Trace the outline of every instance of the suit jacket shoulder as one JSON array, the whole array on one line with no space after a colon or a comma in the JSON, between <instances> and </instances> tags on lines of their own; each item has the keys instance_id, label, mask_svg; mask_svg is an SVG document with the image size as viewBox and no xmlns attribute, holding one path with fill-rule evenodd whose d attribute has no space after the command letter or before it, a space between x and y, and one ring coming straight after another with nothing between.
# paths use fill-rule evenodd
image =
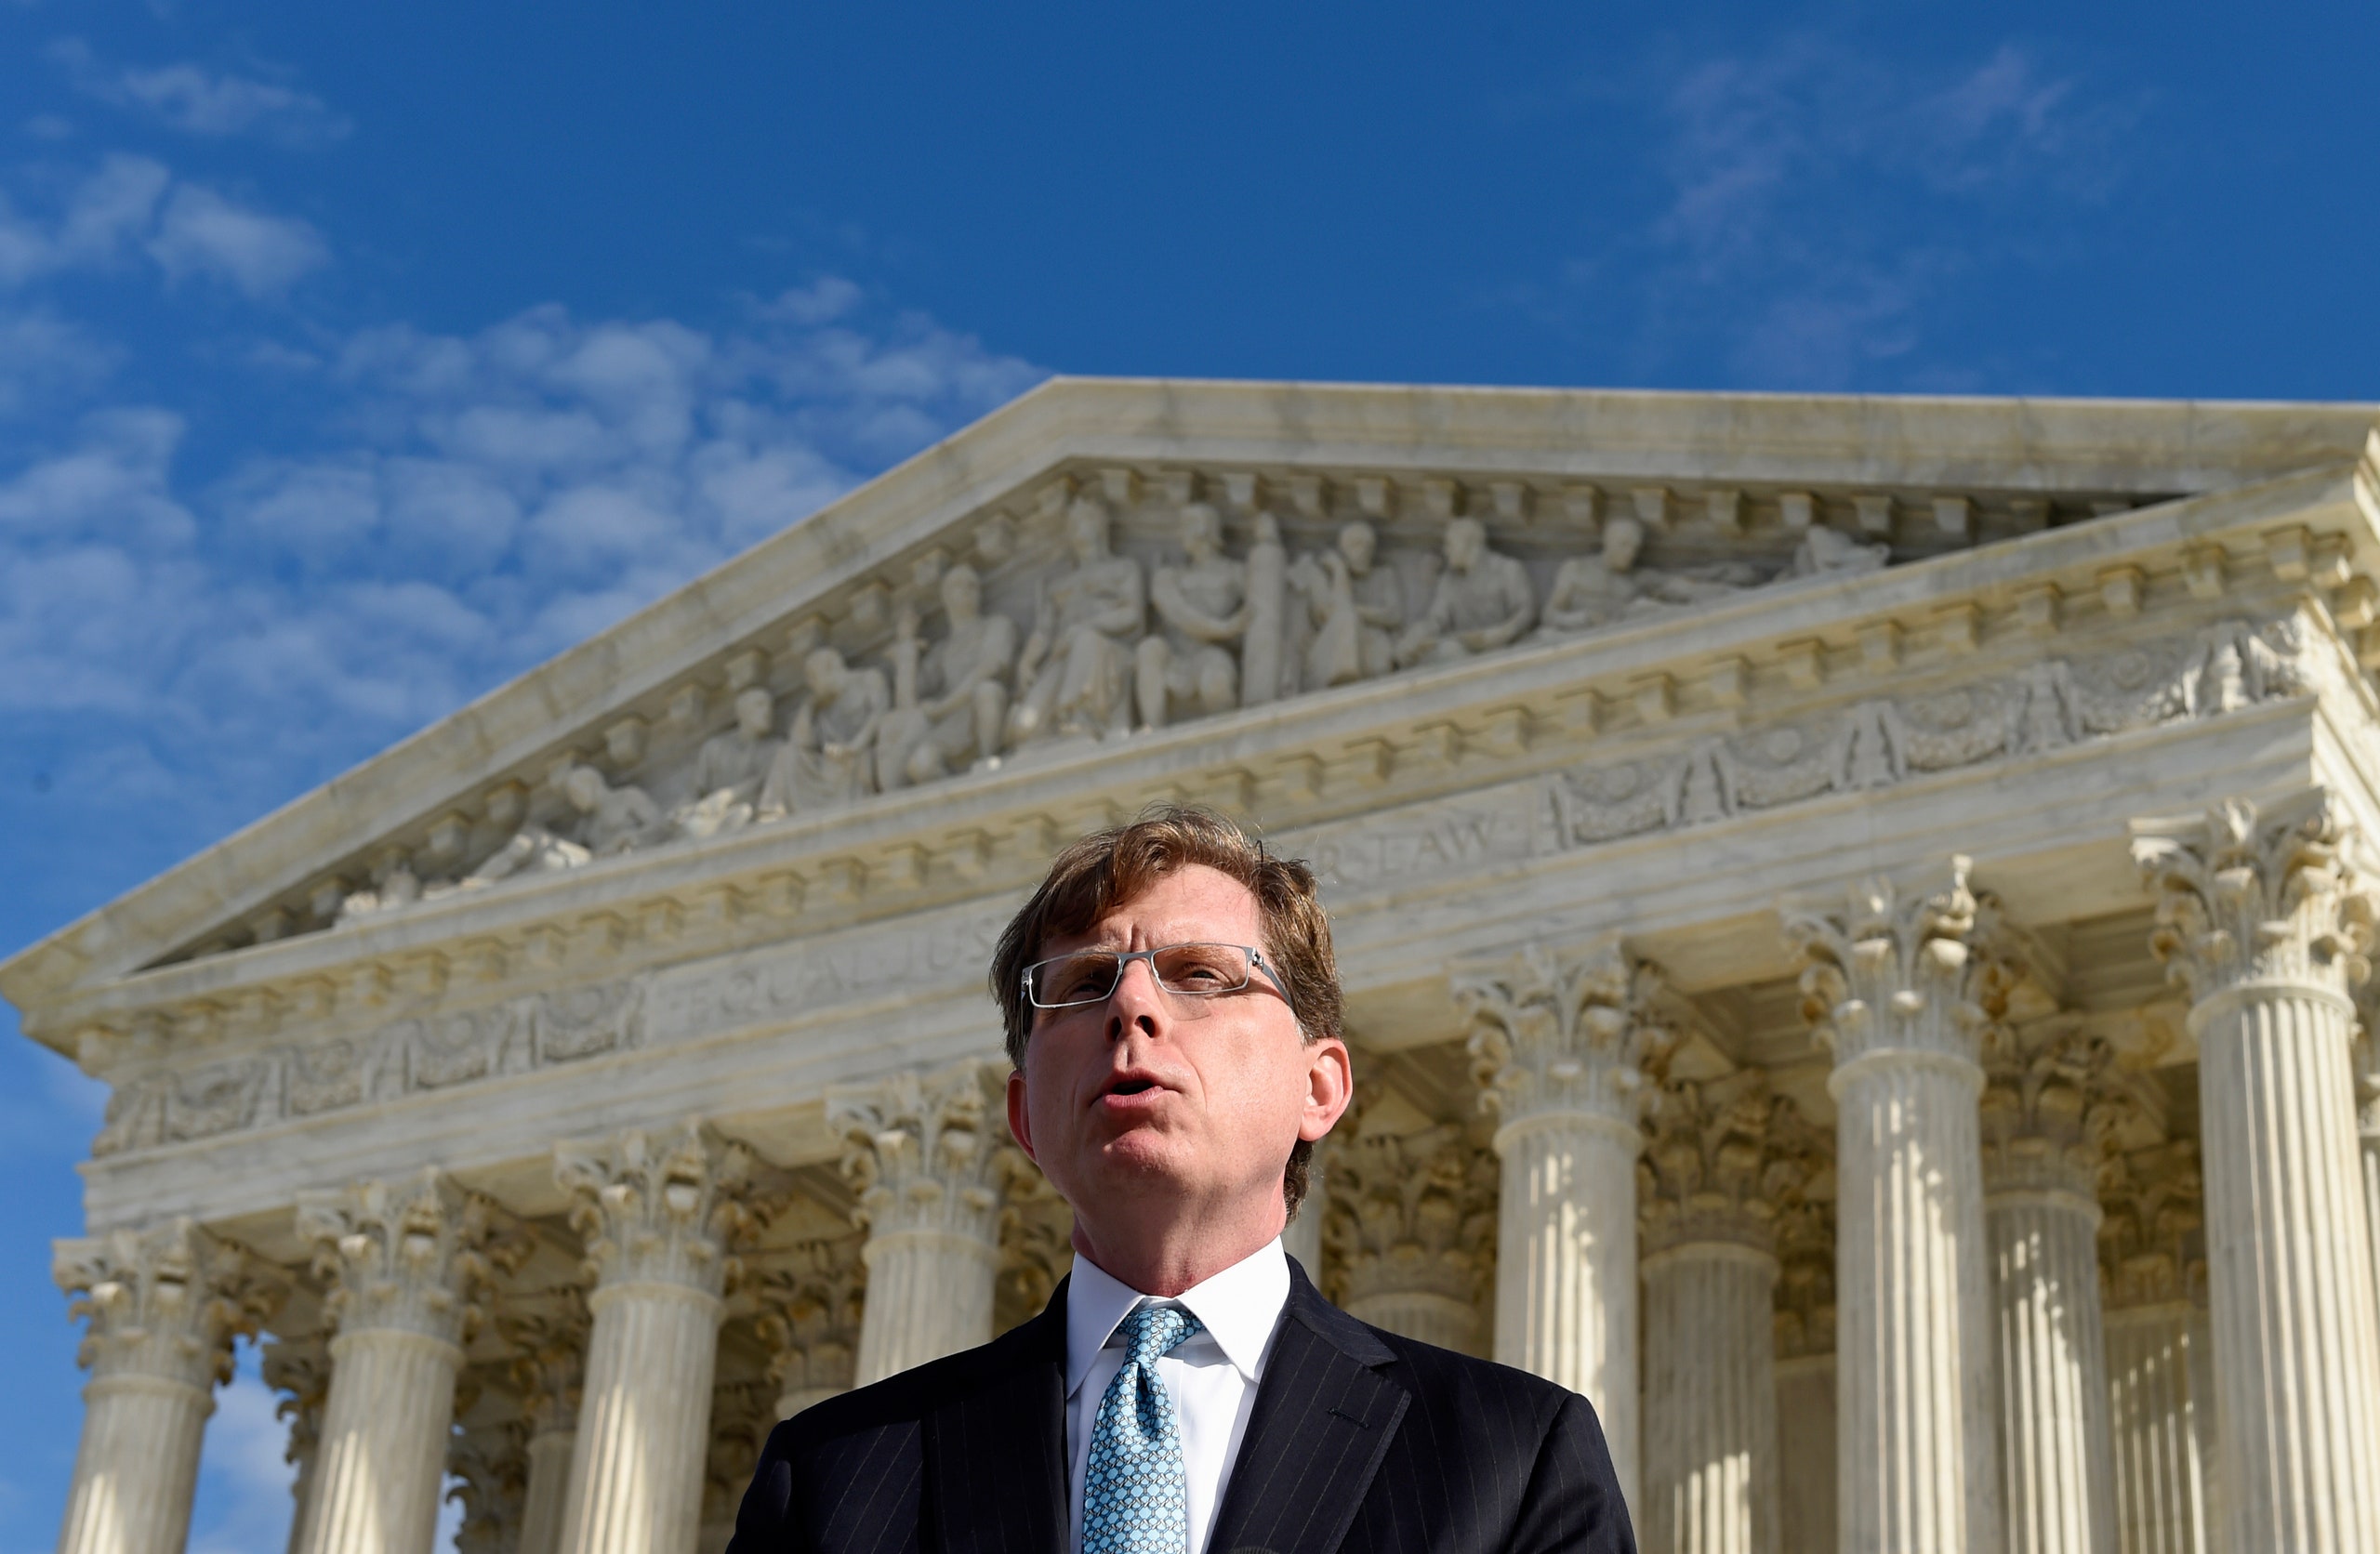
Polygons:
<instances>
[{"instance_id":1,"label":"suit jacket shoulder","mask_svg":"<svg viewBox=\"0 0 2380 1554\"><path fill-rule=\"evenodd\" d=\"M1533 1376L1371 1328L1325 1302L1292 1261L1291 1292L1205 1554L1633 1554L1633 1534L1596 1417L1587 1400ZM1068 1521L1064 1452L1064 1284L1043 1314L997 1340L816 1405L772 1432L741 1511L729 1554L1062 1554Z\"/></svg>"}]
</instances>

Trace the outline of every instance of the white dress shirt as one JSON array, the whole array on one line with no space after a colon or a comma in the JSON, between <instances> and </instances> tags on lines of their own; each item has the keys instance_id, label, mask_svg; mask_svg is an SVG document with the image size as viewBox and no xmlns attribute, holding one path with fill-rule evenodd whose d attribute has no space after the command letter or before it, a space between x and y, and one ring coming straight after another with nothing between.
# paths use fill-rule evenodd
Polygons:
<instances>
[{"instance_id":1,"label":"white dress shirt","mask_svg":"<svg viewBox=\"0 0 2380 1554\"><path fill-rule=\"evenodd\" d=\"M1084 1486L1092 1429L1102 1397L1128 1357L1117 1328L1143 1302L1177 1306L1197 1317L1205 1328L1157 1361L1157 1374L1177 1413L1186 1480L1187 1545L1184 1554L1202 1554L1253 1407L1267 1352L1291 1287L1286 1258L1278 1240L1170 1300L1157 1300L1129 1287L1083 1257L1077 1256L1068 1287L1065 1428L1069 1469L1069 1551L1081 1547Z\"/></svg>"}]
</instances>

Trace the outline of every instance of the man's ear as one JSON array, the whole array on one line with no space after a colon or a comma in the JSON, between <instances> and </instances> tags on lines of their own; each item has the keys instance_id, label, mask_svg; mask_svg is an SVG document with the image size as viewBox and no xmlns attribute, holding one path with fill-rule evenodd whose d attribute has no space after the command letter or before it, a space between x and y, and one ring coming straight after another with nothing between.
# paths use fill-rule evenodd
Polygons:
<instances>
[{"instance_id":1,"label":"man's ear","mask_svg":"<svg viewBox=\"0 0 2380 1554\"><path fill-rule=\"evenodd\" d=\"M1335 1035L1319 1039L1305 1047L1309 1089L1300 1124L1299 1137L1308 1141L1316 1141L1328 1135L1350 1104L1353 1093L1351 1055L1343 1040Z\"/></svg>"},{"instance_id":2,"label":"man's ear","mask_svg":"<svg viewBox=\"0 0 2380 1554\"><path fill-rule=\"evenodd\" d=\"M1038 1166L1038 1158L1031 1139L1025 1075L1021 1069L1013 1069L1008 1077L1006 1092L1007 1110L1011 1134L1026 1156Z\"/></svg>"}]
</instances>

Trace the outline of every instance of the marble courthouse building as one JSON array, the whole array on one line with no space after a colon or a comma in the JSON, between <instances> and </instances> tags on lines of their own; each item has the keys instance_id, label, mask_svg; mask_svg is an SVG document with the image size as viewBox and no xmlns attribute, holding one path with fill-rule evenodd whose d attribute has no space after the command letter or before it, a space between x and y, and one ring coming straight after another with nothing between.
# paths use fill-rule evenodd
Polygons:
<instances>
[{"instance_id":1,"label":"marble courthouse building","mask_svg":"<svg viewBox=\"0 0 2380 1554\"><path fill-rule=\"evenodd\" d=\"M185 1541L205 1422L236 1341L259 1341L297 1469L291 1554L427 1554L450 1489L469 1554L694 1554L719 1549L767 1428L817 1400L986 1337L1037 1310L1068 1263L1066 1210L1004 1136L990 941L1060 843L1162 799L1211 804L1317 866L1334 913L1360 1089L1290 1243L1332 1297L1369 1322L1539 1372L1594 1400L1648 1549L1702 1554L2170 1554L2380 1550L2380 1130L2364 981L2380 878L2380 407L1858 399L1058 380L0 966L27 1032L112 1087L85 1175L87 1234L55 1248L90 1379L63 1554L177 1554Z\"/></svg>"}]
</instances>

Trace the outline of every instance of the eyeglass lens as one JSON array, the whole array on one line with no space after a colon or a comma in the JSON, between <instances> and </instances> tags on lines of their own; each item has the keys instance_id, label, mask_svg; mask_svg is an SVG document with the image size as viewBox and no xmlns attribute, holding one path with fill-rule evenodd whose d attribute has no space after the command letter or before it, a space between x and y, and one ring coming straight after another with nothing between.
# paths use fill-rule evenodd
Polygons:
<instances>
[{"instance_id":1,"label":"eyeglass lens","mask_svg":"<svg viewBox=\"0 0 2380 1554\"><path fill-rule=\"evenodd\" d=\"M1196 996L1230 993L1248 986L1251 973L1250 955L1244 948L1228 944L1191 943L1166 947L1129 956L1111 951L1086 951L1038 964L1032 969L1030 991L1033 1003L1043 1007L1059 1007L1103 1001L1113 994L1127 959L1148 958L1159 986L1170 992Z\"/></svg>"}]
</instances>

